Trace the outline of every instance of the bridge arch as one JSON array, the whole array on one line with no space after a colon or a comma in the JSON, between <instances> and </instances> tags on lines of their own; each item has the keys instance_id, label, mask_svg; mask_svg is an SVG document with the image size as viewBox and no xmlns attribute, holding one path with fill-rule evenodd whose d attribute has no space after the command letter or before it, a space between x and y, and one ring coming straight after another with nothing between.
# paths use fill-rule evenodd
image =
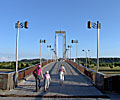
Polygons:
<instances>
[{"instance_id":1,"label":"bridge arch","mask_svg":"<svg viewBox=\"0 0 120 100\"><path fill-rule=\"evenodd\" d=\"M55 33L55 58L58 59L58 58L57 54L58 56L57 51L57 42L56 44L57 40L57 36L56 35L59 34L63 34L64 36L64 53L63 57L65 60L66 56L66 31L56 31Z\"/></svg>"}]
</instances>

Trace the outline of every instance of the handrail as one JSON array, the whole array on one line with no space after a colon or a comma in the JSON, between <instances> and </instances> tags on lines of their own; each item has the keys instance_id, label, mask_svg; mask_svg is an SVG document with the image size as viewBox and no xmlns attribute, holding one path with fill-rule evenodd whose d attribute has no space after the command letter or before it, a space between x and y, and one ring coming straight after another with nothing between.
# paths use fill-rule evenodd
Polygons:
<instances>
[{"instance_id":1,"label":"handrail","mask_svg":"<svg viewBox=\"0 0 120 100\"><path fill-rule=\"evenodd\" d=\"M23 69L18 70L18 72L20 72L33 67L34 66L39 65L37 64L33 65L32 65Z\"/></svg>"},{"instance_id":2,"label":"handrail","mask_svg":"<svg viewBox=\"0 0 120 100\"><path fill-rule=\"evenodd\" d=\"M33 67L34 66L39 65L37 64L33 65L32 65L28 67L18 70L18 73L25 70ZM0 72L0 74L8 74L15 73L15 71L11 71L13 72Z\"/></svg>"}]
</instances>

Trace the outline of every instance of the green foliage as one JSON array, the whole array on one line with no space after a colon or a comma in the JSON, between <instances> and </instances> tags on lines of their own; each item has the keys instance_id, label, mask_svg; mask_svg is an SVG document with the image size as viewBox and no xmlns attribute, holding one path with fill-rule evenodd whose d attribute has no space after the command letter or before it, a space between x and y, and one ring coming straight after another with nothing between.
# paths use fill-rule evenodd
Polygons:
<instances>
[{"instance_id":1,"label":"green foliage","mask_svg":"<svg viewBox=\"0 0 120 100\"><path fill-rule=\"evenodd\" d=\"M115 67L120 66L120 62L115 62L114 65Z\"/></svg>"},{"instance_id":2,"label":"green foliage","mask_svg":"<svg viewBox=\"0 0 120 100\"><path fill-rule=\"evenodd\" d=\"M104 68L102 67L106 68L115 69L115 67L120 67L120 58L99 58L99 68ZM88 58L87 61L88 59L87 65L90 67L88 68L95 69L95 66L97 66L97 59L95 58ZM77 61L78 63L84 65L82 66L86 66L86 58L78 58Z\"/></svg>"},{"instance_id":3,"label":"green foliage","mask_svg":"<svg viewBox=\"0 0 120 100\"><path fill-rule=\"evenodd\" d=\"M111 63L110 68L113 68L113 65Z\"/></svg>"},{"instance_id":4,"label":"green foliage","mask_svg":"<svg viewBox=\"0 0 120 100\"><path fill-rule=\"evenodd\" d=\"M28 59L24 59L20 61L18 61L18 70L21 69L28 67L32 65L38 64L40 60L41 59L34 59L26 60ZM15 70L16 68L16 62L14 61L10 62L0 62L0 69L10 69ZM42 59L42 61L45 61L45 59Z\"/></svg>"},{"instance_id":5,"label":"green foliage","mask_svg":"<svg viewBox=\"0 0 120 100\"><path fill-rule=\"evenodd\" d=\"M22 62L21 64L21 68L24 68L24 64Z\"/></svg>"},{"instance_id":6,"label":"green foliage","mask_svg":"<svg viewBox=\"0 0 120 100\"><path fill-rule=\"evenodd\" d=\"M27 62L26 67L29 67L29 64Z\"/></svg>"}]
</instances>

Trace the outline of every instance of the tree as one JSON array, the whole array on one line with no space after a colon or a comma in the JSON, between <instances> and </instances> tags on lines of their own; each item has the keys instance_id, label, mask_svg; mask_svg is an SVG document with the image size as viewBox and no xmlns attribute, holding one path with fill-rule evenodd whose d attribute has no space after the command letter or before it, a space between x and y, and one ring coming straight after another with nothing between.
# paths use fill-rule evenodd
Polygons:
<instances>
[{"instance_id":1,"label":"tree","mask_svg":"<svg viewBox=\"0 0 120 100\"><path fill-rule=\"evenodd\" d=\"M29 67L29 64L26 64L26 67Z\"/></svg>"},{"instance_id":2,"label":"tree","mask_svg":"<svg viewBox=\"0 0 120 100\"><path fill-rule=\"evenodd\" d=\"M24 64L22 62L21 64L21 68L24 68Z\"/></svg>"}]
</instances>

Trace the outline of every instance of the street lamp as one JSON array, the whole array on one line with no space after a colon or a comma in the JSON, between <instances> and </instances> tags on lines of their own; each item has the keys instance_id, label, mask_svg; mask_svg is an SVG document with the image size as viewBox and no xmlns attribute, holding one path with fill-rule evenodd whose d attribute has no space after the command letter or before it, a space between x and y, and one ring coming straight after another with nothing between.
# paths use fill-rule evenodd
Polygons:
<instances>
[{"instance_id":1,"label":"street lamp","mask_svg":"<svg viewBox=\"0 0 120 100\"><path fill-rule=\"evenodd\" d=\"M19 28L24 28L28 29L28 21L26 21L23 23L19 23L19 21L17 21L16 25L15 23L15 28L17 28L17 32L16 43L16 69L15 82L15 86L17 86L18 80L18 40L19 36L18 38L19 34Z\"/></svg>"},{"instance_id":2,"label":"street lamp","mask_svg":"<svg viewBox=\"0 0 120 100\"><path fill-rule=\"evenodd\" d=\"M101 27L101 25L98 20L97 23L93 23L90 21L88 21L88 28L94 27L93 28L97 29L97 63L96 72L98 72L99 66L99 30Z\"/></svg>"},{"instance_id":3,"label":"street lamp","mask_svg":"<svg viewBox=\"0 0 120 100\"><path fill-rule=\"evenodd\" d=\"M77 48L78 40L73 40L70 42L75 43L76 43L76 60L77 58Z\"/></svg>"},{"instance_id":4,"label":"street lamp","mask_svg":"<svg viewBox=\"0 0 120 100\"><path fill-rule=\"evenodd\" d=\"M51 48L51 45L47 45L47 62L48 64L49 53L48 48Z\"/></svg>"},{"instance_id":5,"label":"street lamp","mask_svg":"<svg viewBox=\"0 0 120 100\"><path fill-rule=\"evenodd\" d=\"M46 40L40 40L40 64L42 67L41 56L41 51L42 43L46 43Z\"/></svg>"},{"instance_id":6,"label":"street lamp","mask_svg":"<svg viewBox=\"0 0 120 100\"><path fill-rule=\"evenodd\" d=\"M51 55L53 61L53 53L54 49L51 49Z\"/></svg>"},{"instance_id":7,"label":"street lamp","mask_svg":"<svg viewBox=\"0 0 120 100\"><path fill-rule=\"evenodd\" d=\"M54 60L55 58L55 50L53 50L54 56Z\"/></svg>"},{"instance_id":8,"label":"street lamp","mask_svg":"<svg viewBox=\"0 0 120 100\"><path fill-rule=\"evenodd\" d=\"M72 45L68 45L68 48L70 48L70 60L72 56Z\"/></svg>"},{"instance_id":9,"label":"street lamp","mask_svg":"<svg viewBox=\"0 0 120 100\"><path fill-rule=\"evenodd\" d=\"M83 49L82 52L83 50L86 54L86 69L87 67L87 53L91 50L88 50L88 52Z\"/></svg>"},{"instance_id":10,"label":"street lamp","mask_svg":"<svg viewBox=\"0 0 120 100\"><path fill-rule=\"evenodd\" d=\"M68 50L70 49L66 49L67 57L68 59Z\"/></svg>"}]
</instances>

